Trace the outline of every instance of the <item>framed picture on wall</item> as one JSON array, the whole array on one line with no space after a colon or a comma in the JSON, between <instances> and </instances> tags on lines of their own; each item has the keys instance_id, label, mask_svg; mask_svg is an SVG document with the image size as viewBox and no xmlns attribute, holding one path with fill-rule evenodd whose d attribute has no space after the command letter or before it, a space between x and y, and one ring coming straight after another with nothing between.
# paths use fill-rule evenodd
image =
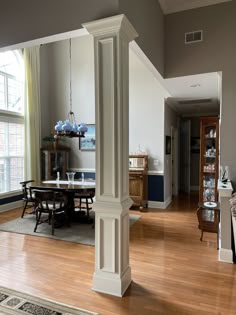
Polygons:
<instances>
[{"instance_id":1,"label":"framed picture on wall","mask_svg":"<svg viewBox=\"0 0 236 315\"><path fill-rule=\"evenodd\" d=\"M165 153L168 154L166 155L171 154L171 136L166 136L165 151Z\"/></svg>"},{"instance_id":2,"label":"framed picture on wall","mask_svg":"<svg viewBox=\"0 0 236 315\"><path fill-rule=\"evenodd\" d=\"M95 124L87 124L88 130L85 134L85 137L79 138L79 149L82 151L95 151L96 147L95 129Z\"/></svg>"}]
</instances>

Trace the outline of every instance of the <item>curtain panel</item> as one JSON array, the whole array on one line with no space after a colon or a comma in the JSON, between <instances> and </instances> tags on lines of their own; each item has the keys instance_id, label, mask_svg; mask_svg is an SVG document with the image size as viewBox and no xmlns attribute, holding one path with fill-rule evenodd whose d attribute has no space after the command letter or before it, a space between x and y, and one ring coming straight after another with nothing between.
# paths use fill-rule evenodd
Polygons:
<instances>
[{"instance_id":1,"label":"curtain panel","mask_svg":"<svg viewBox=\"0 0 236 315\"><path fill-rule=\"evenodd\" d=\"M25 120L25 144L24 165L25 179L32 179L36 181L40 180L40 155L41 133L41 122L40 99L40 49L39 45L34 47L26 48L24 50L25 79L25 114L24 112Z\"/></svg>"}]
</instances>

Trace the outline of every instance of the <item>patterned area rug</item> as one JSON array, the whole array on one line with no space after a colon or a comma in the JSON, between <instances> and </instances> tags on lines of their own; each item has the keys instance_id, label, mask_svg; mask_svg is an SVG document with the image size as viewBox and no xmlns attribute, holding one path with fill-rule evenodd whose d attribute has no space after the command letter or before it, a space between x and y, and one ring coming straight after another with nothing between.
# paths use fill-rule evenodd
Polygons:
<instances>
[{"instance_id":1,"label":"patterned area rug","mask_svg":"<svg viewBox=\"0 0 236 315\"><path fill-rule=\"evenodd\" d=\"M36 315L98 315L98 313L91 312L86 310L77 308L46 299L42 299L31 295L22 293L17 291L2 287L0 287L0 315L18 315L20 314L25 315L29 314Z\"/></svg>"},{"instance_id":2,"label":"patterned area rug","mask_svg":"<svg viewBox=\"0 0 236 315\"><path fill-rule=\"evenodd\" d=\"M55 229L55 234L51 236L51 226L48 224L43 224L39 225L36 232L34 232L35 220L35 215L28 214L23 217L25 218L20 218L1 224L0 225L0 231L5 231L31 235L36 236L51 238L60 240L74 242L86 245L90 245L95 246L95 230L92 223L88 224L89 223L72 222L70 227L64 226ZM134 224L141 216L134 214L129 214L129 220L130 226Z\"/></svg>"}]
</instances>

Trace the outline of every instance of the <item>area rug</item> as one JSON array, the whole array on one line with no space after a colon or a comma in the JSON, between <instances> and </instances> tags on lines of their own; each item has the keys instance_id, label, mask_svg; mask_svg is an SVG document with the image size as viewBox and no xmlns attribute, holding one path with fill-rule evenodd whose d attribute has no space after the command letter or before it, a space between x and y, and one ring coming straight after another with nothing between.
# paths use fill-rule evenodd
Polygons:
<instances>
[{"instance_id":1,"label":"area rug","mask_svg":"<svg viewBox=\"0 0 236 315\"><path fill-rule=\"evenodd\" d=\"M43 224L39 225L36 232L33 232L35 224L35 215L25 215L24 218L20 218L0 224L0 231L5 231L31 235L50 238L60 240L79 243L82 244L95 246L95 230L92 224L82 223L76 222L72 222L70 227L65 226L55 229L54 235L51 235L51 226L47 224ZM129 214L129 223L131 227L141 216L134 214Z\"/></svg>"},{"instance_id":2,"label":"area rug","mask_svg":"<svg viewBox=\"0 0 236 315\"><path fill-rule=\"evenodd\" d=\"M20 292L6 288L0 286L0 314L8 315L17 315L21 314L25 315L29 314L36 315L98 315L98 313L91 312L83 309L77 308L64 304L56 302L51 300L39 298L31 295Z\"/></svg>"}]
</instances>

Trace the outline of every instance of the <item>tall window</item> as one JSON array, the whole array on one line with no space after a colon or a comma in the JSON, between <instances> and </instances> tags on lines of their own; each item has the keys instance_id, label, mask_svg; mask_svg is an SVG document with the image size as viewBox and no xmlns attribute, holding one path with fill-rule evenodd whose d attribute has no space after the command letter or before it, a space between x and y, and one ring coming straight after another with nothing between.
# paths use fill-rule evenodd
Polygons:
<instances>
[{"instance_id":1,"label":"tall window","mask_svg":"<svg viewBox=\"0 0 236 315\"><path fill-rule=\"evenodd\" d=\"M10 51L6 52L0 53L0 193L11 192L20 188L19 182L23 180L24 172L24 118L23 114L24 110L24 102L23 98L24 88L24 80L23 59L19 51Z\"/></svg>"}]
</instances>

